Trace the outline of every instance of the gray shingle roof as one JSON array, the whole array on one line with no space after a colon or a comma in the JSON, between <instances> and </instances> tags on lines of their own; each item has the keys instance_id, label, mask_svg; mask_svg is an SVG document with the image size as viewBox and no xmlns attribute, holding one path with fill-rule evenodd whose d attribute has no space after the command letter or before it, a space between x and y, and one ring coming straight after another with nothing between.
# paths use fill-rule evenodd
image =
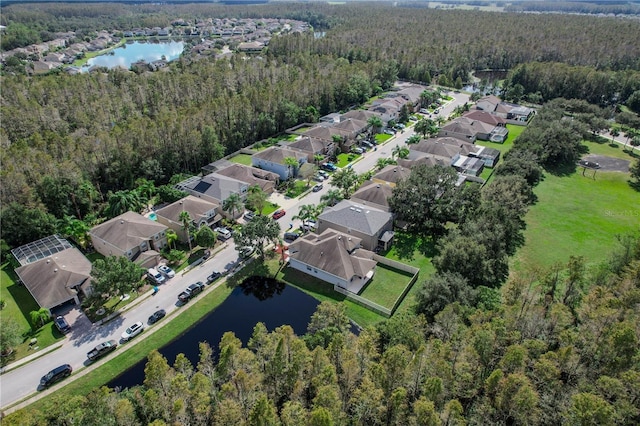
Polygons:
<instances>
[{"instance_id":1,"label":"gray shingle roof","mask_svg":"<svg viewBox=\"0 0 640 426\"><path fill-rule=\"evenodd\" d=\"M389 207L388 199L392 197L393 189L391 186L370 181L365 181L362 185L351 197L352 200L367 205L373 204L379 206Z\"/></svg>"},{"instance_id":2,"label":"gray shingle roof","mask_svg":"<svg viewBox=\"0 0 640 426\"><path fill-rule=\"evenodd\" d=\"M137 213L129 211L108 221L96 226L88 233L94 236L109 243L123 251L127 251L138 246L144 241L148 241L156 234L169 229L164 225L160 224Z\"/></svg>"},{"instance_id":3,"label":"gray shingle roof","mask_svg":"<svg viewBox=\"0 0 640 426\"><path fill-rule=\"evenodd\" d=\"M361 232L367 235L378 235L380 231L391 219L391 213L350 201L351 200L343 200L333 207L327 208L318 218L319 221L323 221L335 224Z\"/></svg>"}]
</instances>

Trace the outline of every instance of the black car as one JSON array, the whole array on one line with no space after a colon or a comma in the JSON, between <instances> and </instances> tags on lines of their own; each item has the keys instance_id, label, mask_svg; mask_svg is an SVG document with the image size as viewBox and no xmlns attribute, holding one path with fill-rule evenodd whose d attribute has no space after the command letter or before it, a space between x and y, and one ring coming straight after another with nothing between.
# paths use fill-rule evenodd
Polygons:
<instances>
[{"instance_id":1,"label":"black car","mask_svg":"<svg viewBox=\"0 0 640 426\"><path fill-rule=\"evenodd\" d=\"M300 236L298 233L294 232L285 232L284 235L284 239L288 241L295 241Z\"/></svg>"},{"instance_id":2,"label":"black car","mask_svg":"<svg viewBox=\"0 0 640 426\"><path fill-rule=\"evenodd\" d=\"M64 334L68 333L71 329L70 325L68 323L65 319L65 318L61 316L57 316L54 321L55 325L60 332Z\"/></svg>"},{"instance_id":3,"label":"black car","mask_svg":"<svg viewBox=\"0 0 640 426\"><path fill-rule=\"evenodd\" d=\"M207 278L207 283L210 284L220 277L221 275L221 273L216 271L213 271Z\"/></svg>"},{"instance_id":4,"label":"black car","mask_svg":"<svg viewBox=\"0 0 640 426\"><path fill-rule=\"evenodd\" d=\"M196 295L203 291L205 287L205 284L201 282L197 282L192 284L184 291L178 295L178 299L185 304L187 302Z\"/></svg>"},{"instance_id":5,"label":"black car","mask_svg":"<svg viewBox=\"0 0 640 426\"><path fill-rule=\"evenodd\" d=\"M160 309L152 314L148 319L148 323L149 325L153 324L157 322L161 319L165 317L166 313L166 311L162 309Z\"/></svg>"},{"instance_id":6,"label":"black car","mask_svg":"<svg viewBox=\"0 0 640 426\"><path fill-rule=\"evenodd\" d=\"M64 364L55 368L42 377L39 385L43 388L45 388L69 376L73 371L72 367L68 364Z\"/></svg>"}]
</instances>

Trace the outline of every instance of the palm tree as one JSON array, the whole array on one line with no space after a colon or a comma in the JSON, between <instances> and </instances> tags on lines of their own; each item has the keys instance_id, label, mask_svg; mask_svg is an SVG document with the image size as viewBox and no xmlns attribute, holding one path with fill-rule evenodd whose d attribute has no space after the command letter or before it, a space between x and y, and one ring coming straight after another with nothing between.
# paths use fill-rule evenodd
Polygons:
<instances>
[{"instance_id":1,"label":"palm tree","mask_svg":"<svg viewBox=\"0 0 640 426\"><path fill-rule=\"evenodd\" d=\"M313 204L300 205L298 214L292 217L294 220L298 219L304 222L310 220L316 221L318 216L321 214L324 209L324 204L315 205Z\"/></svg>"},{"instance_id":2,"label":"palm tree","mask_svg":"<svg viewBox=\"0 0 640 426\"><path fill-rule=\"evenodd\" d=\"M175 250L175 244L178 238L178 236L174 230L172 229L168 229L166 232L167 244L168 242L169 246L174 248Z\"/></svg>"},{"instance_id":3,"label":"palm tree","mask_svg":"<svg viewBox=\"0 0 640 426\"><path fill-rule=\"evenodd\" d=\"M186 233L186 235L189 247L189 253L193 252L192 251L191 237L190 232L190 228L192 223L192 219L188 211L182 211L179 216L179 219L182 224L182 228Z\"/></svg>"},{"instance_id":4,"label":"palm tree","mask_svg":"<svg viewBox=\"0 0 640 426\"><path fill-rule=\"evenodd\" d=\"M385 168L386 166L390 164L394 164L395 162L393 159L389 158L379 158L376 163L376 168L377 170L381 170Z\"/></svg>"},{"instance_id":5,"label":"palm tree","mask_svg":"<svg viewBox=\"0 0 640 426\"><path fill-rule=\"evenodd\" d=\"M224 211L229 213L233 217L235 217L236 213L243 210L244 206L241 198L239 194L233 193L227 197L224 201L222 206Z\"/></svg>"},{"instance_id":6,"label":"palm tree","mask_svg":"<svg viewBox=\"0 0 640 426\"><path fill-rule=\"evenodd\" d=\"M403 159L408 157L409 153L410 153L409 149L405 146L396 145L392 150L392 158L396 158L395 157Z\"/></svg>"},{"instance_id":7,"label":"palm tree","mask_svg":"<svg viewBox=\"0 0 640 426\"><path fill-rule=\"evenodd\" d=\"M253 209L257 214L261 214L267 201L268 195L259 185L253 185L248 188L247 204L250 204Z\"/></svg>"},{"instance_id":8,"label":"palm tree","mask_svg":"<svg viewBox=\"0 0 640 426\"><path fill-rule=\"evenodd\" d=\"M612 137L612 142L615 143L615 138L621 134L617 128L613 128L610 130L610 134Z\"/></svg>"},{"instance_id":9,"label":"palm tree","mask_svg":"<svg viewBox=\"0 0 640 426\"><path fill-rule=\"evenodd\" d=\"M135 191L122 190L111 194L108 200L108 207L107 211L110 217L115 217L128 211L140 212L143 208L143 205L137 192Z\"/></svg>"},{"instance_id":10,"label":"palm tree","mask_svg":"<svg viewBox=\"0 0 640 426\"><path fill-rule=\"evenodd\" d=\"M317 165L322 161L325 159L324 155L320 154L314 154L313 159L314 159L314 163Z\"/></svg>"},{"instance_id":11,"label":"palm tree","mask_svg":"<svg viewBox=\"0 0 640 426\"><path fill-rule=\"evenodd\" d=\"M330 206L334 206L335 205L343 199L341 192L337 189L330 189L330 190L325 193L325 194L321 196L321 201L326 204Z\"/></svg>"},{"instance_id":12,"label":"palm tree","mask_svg":"<svg viewBox=\"0 0 640 426\"><path fill-rule=\"evenodd\" d=\"M332 184L339 188L343 191L343 198L349 198L353 188L358 182L358 176L356 172L351 168L343 168L334 173L332 177Z\"/></svg>"},{"instance_id":13,"label":"palm tree","mask_svg":"<svg viewBox=\"0 0 640 426\"><path fill-rule=\"evenodd\" d=\"M371 116L367 121L367 122L371 127L371 131L372 135L375 135L379 133L383 126L384 125L382 120L379 116L375 115L377 116Z\"/></svg>"},{"instance_id":14,"label":"palm tree","mask_svg":"<svg viewBox=\"0 0 640 426\"><path fill-rule=\"evenodd\" d=\"M39 310L30 312L30 318L35 330L36 329L42 327L50 318L50 312L45 308L40 308Z\"/></svg>"},{"instance_id":15,"label":"palm tree","mask_svg":"<svg viewBox=\"0 0 640 426\"><path fill-rule=\"evenodd\" d=\"M295 177L295 171L299 164L298 160L294 157L285 157L283 161L284 165L288 166L289 172L289 178L291 178Z\"/></svg>"},{"instance_id":16,"label":"palm tree","mask_svg":"<svg viewBox=\"0 0 640 426\"><path fill-rule=\"evenodd\" d=\"M88 231L90 230L90 226L87 223L72 216L66 216L62 221L62 231L64 235L73 239L77 243L84 249L86 248L88 241Z\"/></svg>"}]
</instances>

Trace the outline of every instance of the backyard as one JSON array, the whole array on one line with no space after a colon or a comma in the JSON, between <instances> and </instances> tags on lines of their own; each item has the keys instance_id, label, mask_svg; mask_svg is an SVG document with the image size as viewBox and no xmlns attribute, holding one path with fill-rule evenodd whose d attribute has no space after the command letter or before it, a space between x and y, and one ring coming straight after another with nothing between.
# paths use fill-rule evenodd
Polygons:
<instances>
[{"instance_id":1,"label":"backyard","mask_svg":"<svg viewBox=\"0 0 640 426\"><path fill-rule=\"evenodd\" d=\"M229 161L240 164L248 166L252 166L252 156L248 154L239 154L230 158Z\"/></svg>"},{"instance_id":2,"label":"backyard","mask_svg":"<svg viewBox=\"0 0 640 426\"><path fill-rule=\"evenodd\" d=\"M374 277L358 295L362 297L386 308L392 309L395 302L409 283L412 276L410 273L401 271L379 263L376 268Z\"/></svg>"}]
</instances>

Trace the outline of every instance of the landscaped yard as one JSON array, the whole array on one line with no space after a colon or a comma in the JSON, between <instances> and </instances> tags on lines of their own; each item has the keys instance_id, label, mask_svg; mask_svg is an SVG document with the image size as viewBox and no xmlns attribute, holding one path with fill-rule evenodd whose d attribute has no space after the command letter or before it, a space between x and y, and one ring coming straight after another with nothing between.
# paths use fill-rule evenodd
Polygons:
<instances>
[{"instance_id":1,"label":"landscaped yard","mask_svg":"<svg viewBox=\"0 0 640 426\"><path fill-rule=\"evenodd\" d=\"M499 150L501 153L501 157L500 161L502 160L502 156L512 148L515 139L523 132L526 127L517 125L507 124L507 128L509 129L509 134L506 141L502 144L493 142L485 141L476 141L477 145L493 148Z\"/></svg>"},{"instance_id":2,"label":"landscaped yard","mask_svg":"<svg viewBox=\"0 0 640 426\"><path fill-rule=\"evenodd\" d=\"M384 307L391 309L397 299L408 284L411 279L412 274L398 270L379 263L376 268L374 277L366 286L359 295L364 298Z\"/></svg>"},{"instance_id":3,"label":"landscaped yard","mask_svg":"<svg viewBox=\"0 0 640 426\"><path fill-rule=\"evenodd\" d=\"M568 176L555 176L545 172L545 179L533 190L539 199L526 216L525 244L518 252L512 263L516 269L542 267L548 267L558 262L566 263L570 256L583 256L588 264L605 260L616 244L615 235L627 233L638 230L639 219L640 193L631 189L627 182L629 175L625 173L599 171L593 180L590 175L584 176L579 170Z\"/></svg>"},{"instance_id":4,"label":"landscaped yard","mask_svg":"<svg viewBox=\"0 0 640 426\"><path fill-rule=\"evenodd\" d=\"M54 326L52 321L33 332L30 317L30 312L39 310L40 308L25 286L17 284L17 278L9 262L5 262L1 267L0 274L0 299L4 301L5 305L0 314L3 318L12 318L16 321L23 332L24 341L15 350L9 357L2 358L1 362L3 366L24 357L30 355L33 351L29 344L32 337L37 339L37 347L41 349L54 343L63 337Z\"/></svg>"},{"instance_id":5,"label":"landscaped yard","mask_svg":"<svg viewBox=\"0 0 640 426\"><path fill-rule=\"evenodd\" d=\"M293 185L287 190L286 195L287 197L292 198L296 198L308 189L309 189L309 187L306 180L295 180Z\"/></svg>"},{"instance_id":6,"label":"landscaped yard","mask_svg":"<svg viewBox=\"0 0 640 426\"><path fill-rule=\"evenodd\" d=\"M253 165L251 160L252 156L248 154L239 154L232 157L229 160L229 161L240 164L248 166L249 166Z\"/></svg>"},{"instance_id":7,"label":"landscaped yard","mask_svg":"<svg viewBox=\"0 0 640 426\"><path fill-rule=\"evenodd\" d=\"M360 154L350 153L342 153L337 156L337 161L336 165L340 168L345 167L350 163L356 160L361 156Z\"/></svg>"},{"instance_id":8,"label":"landscaped yard","mask_svg":"<svg viewBox=\"0 0 640 426\"><path fill-rule=\"evenodd\" d=\"M378 133L380 134L376 134L375 139L376 143L379 144L383 143L390 139L393 136L391 135L386 134L382 133Z\"/></svg>"},{"instance_id":9,"label":"landscaped yard","mask_svg":"<svg viewBox=\"0 0 640 426\"><path fill-rule=\"evenodd\" d=\"M278 204L270 202L267 202L264 207L262 211L262 215L269 215L276 211L280 206Z\"/></svg>"}]
</instances>

